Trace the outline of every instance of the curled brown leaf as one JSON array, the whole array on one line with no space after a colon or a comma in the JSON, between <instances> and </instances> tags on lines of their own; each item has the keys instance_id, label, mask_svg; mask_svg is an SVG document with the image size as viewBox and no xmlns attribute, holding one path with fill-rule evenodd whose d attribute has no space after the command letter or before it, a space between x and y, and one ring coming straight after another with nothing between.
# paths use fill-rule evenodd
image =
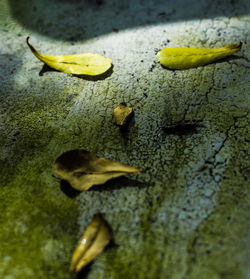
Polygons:
<instances>
[{"instance_id":1,"label":"curled brown leaf","mask_svg":"<svg viewBox=\"0 0 250 279\"><path fill-rule=\"evenodd\" d=\"M140 170L118 162L108 159L99 157L94 154L84 150L74 150L63 153L56 161L54 168L55 173L59 175L62 179L66 180L70 183L73 188L79 191L84 191L90 188L95 185L103 184L109 180L130 173L137 173L141 172Z\"/></svg>"},{"instance_id":2,"label":"curled brown leaf","mask_svg":"<svg viewBox=\"0 0 250 279\"><path fill-rule=\"evenodd\" d=\"M201 125L202 120L200 119L196 120L182 120L176 123L172 123L165 126L164 129L166 133L171 134L186 134L195 133L197 128L199 127L203 127L202 123Z\"/></svg>"},{"instance_id":3,"label":"curled brown leaf","mask_svg":"<svg viewBox=\"0 0 250 279\"><path fill-rule=\"evenodd\" d=\"M103 214L96 214L93 218L90 224L88 225L79 241L77 246L73 253L71 262L70 266L70 270L77 272L79 271L97 257L104 249L110 241L112 236L111 229L109 225L102 215Z\"/></svg>"}]
</instances>

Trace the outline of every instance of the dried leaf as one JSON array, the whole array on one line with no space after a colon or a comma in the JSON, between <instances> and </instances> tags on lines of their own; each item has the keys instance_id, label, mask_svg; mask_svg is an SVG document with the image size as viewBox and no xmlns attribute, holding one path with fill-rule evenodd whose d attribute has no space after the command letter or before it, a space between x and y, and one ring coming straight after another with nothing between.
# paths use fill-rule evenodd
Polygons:
<instances>
[{"instance_id":1,"label":"dried leaf","mask_svg":"<svg viewBox=\"0 0 250 279\"><path fill-rule=\"evenodd\" d=\"M140 170L112 160L104 158L101 158L96 155L91 153L84 150L74 150L63 153L56 161L55 164L55 173L59 175L63 179L68 181L75 190L82 191L87 190L94 185L103 184L109 180L124 175L128 173L139 173Z\"/></svg>"},{"instance_id":2,"label":"dried leaf","mask_svg":"<svg viewBox=\"0 0 250 279\"><path fill-rule=\"evenodd\" d=\"M174 124L170 124L165 126L165 129L170 129L178 127L186 127L198 125L202 120L198 119L200 120L182 120Z\"/></svg>"},{"instance_id":3,"label":"dried leaf","mask_svg":"<svg viewBox=\"0 0 250 279\"><path fill-rule=\"evenodd\" d=\"M178 122L173 124L169 124L164 127L165 131L169 134L186 134L195 133L197 128L202 126L200 123L203 121L201 120L182 120Z\"/></svg>"},{"instance_id":4,"label":"dried leaf","mask_svg":"<svg viewBox=\"0 0 250 279\"><path fill-rule=\"evenodd\" d=\"M94 54L90 53L70 55L48 56L39 53L29 42L29 37L27 37L27 43L33 54L40 60L46 64L50 67L56 70L64 72L69 74L80 75L84 75L95 76L100 75L104 73L111 68L112 64L111 60L100 54Z\"/></svg>"},{"instance_id":5,"label":"dried leaf","mask_svg":"<svg viewBox=\"0 0 250 279\"><path fill-rule=\"evenodd\" d=\"M96 214L91 222L87 227L79 241L79 242L73 254L71 262L70 269L72 271L78 272L79 271L97 257L103 250L107 246L111 239L111 235L112 235L110 227L106 221L101 214Z\"/></svg>"},{"instance_id":6,"label":"dried leaf","mask_svg":"<svg viewBox=\"0 0 250 279\"><path fill-rule=\"evenodd\" d=\"M131 117L132 117L133 113L133 109L127 106L126 105L125 103L121 103L120 105L113 110L113 114L115 119L115 123L120 126L125 126Z\"/></svg>"},{"instance_id":7,"label":"dried leaf","mask_svg":"<svg viewBox=\"0 0 250 279\"><path fill-rule=\"evenodd\" d=\"M166 67L170 69L185 69L192 68L208 64L233 54L241 49L241 43L237 44L231 44L224 47L212 49L205 49L182 47L165 48L159 51L157 55L161 64Z\"/></svg>"}]
</instances>

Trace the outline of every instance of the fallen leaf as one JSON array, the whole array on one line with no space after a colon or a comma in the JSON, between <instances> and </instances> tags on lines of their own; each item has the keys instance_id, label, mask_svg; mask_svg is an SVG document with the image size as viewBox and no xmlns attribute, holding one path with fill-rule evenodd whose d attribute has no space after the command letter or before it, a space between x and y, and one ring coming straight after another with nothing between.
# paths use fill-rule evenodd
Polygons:
<instances>
[{"instance_id":1,"label":"fallen leaf","mask_svg":"<svg viewBox=\"0 0 250 279\"><path fill-rule=\"evenodd\" d=\"M77 246L73 253L73 254L70 266L70 271L78 272L79 271L97 257L104 249L110 241L112 236L111 229L107 222L101 214L96 214L93 218L91 222L87 227L79 241Z\"/></svg>"},{"instance_id":2,"label":"fallen leaf","mask_svg":"<svg viewBox=\"0 0 250 279\"><path fill-rule=\"evenodd\" d=\"M170 69L185 69L192 68L208 64L213 62L231 55L241 49L241 43L237 44L232 44L219 48L210 49L206 48L202 49L198 48L178 47L169 48L165 48L159 51L157 55L161 64L166 67Z\"/></svg>"},{"instance_id":3,"label":"fallen leaf","mask_svg":"<svg viewBox=\"0 0 250 279\"><path fill-rule=\"evenodd\" d=\"M128 122L131 117L132 117L133 113L133 109L127 106L126 105L125 103L121 103L120 105L113 110L114 120L115 118L115 123L119 126L125 126Z\"/></svg>"},{"instance_id":4,"label":"fallen leaf","mask_svg":"<svg viewBox=\"0 0 250 279\"><path fill-rule=\"evenodd\" d=\"M173 124L169 124L165 126L165 129L171 129L177 127L186 127L191 126L198 125L198 123L199 123L203 120L180 120L182 121L178 121L178 122Z\"/></svg>"},{"instance_id":5,"label":"fallen leaf","mask_svg":"<svg viewBox=\"0 0 250 279\"><path fill-rule=\"evenodd\" d=\"M99 157L96 155L91 153L84 150L74 150L63 153L56 161L54 168L55 173L59 175L62 179L66 180L70 183L73 188L79 191L86 191L94 185L104 184L104 183L113 178L119 177L129 173L137 173L141 172L140 170L126 165L109 159Z\"/></svg>"},{"instance_id":6,"label":"fallen leaf","mask_svg":"<svg viewBox=\"0 0 250 279\"><path fill-rule=\"evenodd\" d=\"M29 42L29 37L27 37L26 41L33 54L40 60L46 64L50 67L56 70L64 72L69 74L80 75L84 75L95 76L100 75L104 73L111 68L112 64L111 60L100 54L85 53L85 54L64 55L52 56L47 56L39 53Z\"/></svg>"},{"instance_id":7,"label":"fallen leaf","mask_svg":"<svg viewBox=\"0 0 250 279\"><path fill-rule=\"evenodd\" d=\"M203 121L201 120L182 120L178 122L173 124L169 124L164 127L166 133L167 132L169 134L186 134L195 133L197 128L200 127L202 127L202 124L199 124Z\"/></svg>"}]
</instances>

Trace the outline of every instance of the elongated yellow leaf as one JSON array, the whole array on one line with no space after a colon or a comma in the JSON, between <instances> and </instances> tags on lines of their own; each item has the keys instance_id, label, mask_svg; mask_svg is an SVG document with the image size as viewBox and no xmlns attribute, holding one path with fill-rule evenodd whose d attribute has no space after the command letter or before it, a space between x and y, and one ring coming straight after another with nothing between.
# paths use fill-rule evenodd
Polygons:
<instances>
[{"instance_id":1,"label":"elongated yellow leaf","mask_svg":"<svg viewBox=\"0 0 250 279\"><path fill-rule=\"evenodd\" d=\"M79 271L97 257L103 250L107 246L111 239L112 235L110 227L107 222L101 214L96 214L91 222L87 227L79 241L79 242L73 254L70 266L70 270L77 272Z\"/></svg>"},{"instance_id":2,"label":"elongated yellow leaf","mask_svg":"<svg viewBox=\"0 0 250 279\"><path fill-rule=\"evenodd\" d=\"M170 69L185 69L192 68L208 64L233 54L241 49L241 43L237 44L232 44L219 48L210 49L206 48L202 49L196 48L181 47L165 48L159 51L157 55L161 64L166 67Z\"/></svg>"},{"instance_id":3,"label":"elongated yellow leaf","mask_svg":"<svg viewBox=\"0 0 250 279\"><path fill-rule=\"evenodd\" d=\"M40 60L46 64L50 67L56 70L64 72L69 74L80 75L84 75L95 76L100 75L104 73L111 68L112 64L111 60L100 54L85 53L85 54L64 55L54 56L47 56L39 53L29 42L29 37L27 37L27 43L33 54Z\"/></svg>"},{"instance_id":4,"label":"elongated yellow leaf","mask_svg":"<svg viewBox=\"0 0 250 279\"><path fill-rule=\"evenodd\" d=\"M129 173L139 173L140 170L126 165L115 161L104 158L101 158L94 154L88 152L84 150L74 150L63 153L56 161L54 168L56 173L63 179L68 181L75 190L82 191L87 190L94 185L104 184L104 183L113 178L119 177Z\"/></svg>"}]
</instances>

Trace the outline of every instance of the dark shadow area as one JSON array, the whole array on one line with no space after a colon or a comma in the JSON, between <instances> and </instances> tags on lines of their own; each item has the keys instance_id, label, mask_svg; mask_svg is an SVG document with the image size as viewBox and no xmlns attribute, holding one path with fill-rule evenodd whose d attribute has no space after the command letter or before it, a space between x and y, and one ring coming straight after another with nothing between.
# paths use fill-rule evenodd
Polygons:
<instances>
[{"instance_id":1,"label":"dark shadow area","mask_svg":"<svg viewBox=\"0 0 250 279\"><path fill-rule=\"evenodd\" d=\"M113 64L110 69L104 73L100 75L95 76L81 75L72 75L75 77L86 80L91 81L95 81L102 80L106 79L106 78L111 76L113 72ZM46 64L44 64L40 72L39 71L39 76L43 76L45 72L61 72L50 67Z\"/></svg>"},{"instance_id":2,"label":"dark shadow area","mask_svg":"<svg viewBox=\"0 0 250 279\"><path fill-rule=\"evenodd\" d=\"M65 180L61 180L60 187L61 191L67 196L70 198L74 198L78 196L81 192L82 191L78 191L71 187L71 185Z\"/></svg>"},{"instance_id":3,"label":"dark shadow area","mask_svg":"<svg viewBox=\"0 0 250 279\"><path fill-rule=\"evenodd\" d=\"M143 183L135 180L130 179L126 177L121 177L113 179L112 179L102 185L97 185L92 187L87 191L111 191L118 190L122 188L135 187L142 188L150 186L152 184L147 183ZM71 185L65 180L61 180L60 187L61 191L67 196L72 199L76 197L83 192L79 191L78 191L71 187Z\"/></svg>"},{"instance_id":4,"label":"dark shadow area","mask_svg":"<svg viewBox=\"0 0 250 279\"><path fill-rule=\"evenodd\" d=\"M130 128L133 127L133 126L135 122L134 111L133 112L130 118L124 126L122 126L116 125L114 117L114 115L113 114L113 119L114 123L117 127L117 130L118 128L122 137L123 144L125 147L128 143L130 139L131 134L130 133Z\"/></svg>"},{"instance_id":5,"label":"dark shadow area","mask_svg":"<svg viewBox=\"0 0 250 279\"><path fill-rule=\"evenodd\" d=\"M90 263L81 270L80 271L77 275L77 279L87 279L90 272L91 272L91 268L93 264L93 262Z\"/></svg>"},{"instance_id":6,"label":"dark shadow area","mask_svg":"<svg viewBox=\"0 0 250 279\"><path fill-rule=\"evenodd\" d=\"M39 76L43 76L45 74L43 73L50 72L60 72L52 68L50 68L47 64L43 64L42 68L39 73Z\"/></svg>"},{"instance_id":7,"label":"dark shadow area","mask_svg":"<svg viewBox=\"0 0 250 279\"><path fill-rule=\"evenodd\" d=\"M22 65L22 61L18 55L14 54L4 53L0 52L0 78L1 82L0 91L0 114L2 118L0 130L1 137L0 146L3 154L7 146L9 148L7 152L8 156L0 156L0 170L1 182L6 185L12 180L14 175L16 171L16 165L23 157L26 152L29 151L27 145L27 150L24 150L23 146L24 146L22 139L23 134L21 129L17 127L12 127L10 131L10 128L12 123L11 116L13 109L13 102L8 102L9 98L12 94L16 94L16 91L12 85L16 83L13 79L14 75L19 72Z\"/></svg>"},{"instance_id":8,"label":"dark shadow area","mask_svg":"<svg viewBox=\"0 0 250 279\"><path fill-rule=\"evenodd\" d=\"M245 15L250 13L250 7L248 0L193 0L189 1L177 0L119 0L39 0L9 0L10 9L13 17L19 21L21 25L33 32L60 40L75 42L95 37L112 32L117 33L121 30L136 27L154 24L196 19L211 18L222 16L232 17L233 16Z\"/></svg>"},{"instance_id":9,"label":"dark shadow area","mask_svg":"<svg viewBox=\"0 0 250 279\"><path fill-rule=\"evenodd\" d=\"M121 177L113 179L112 179L108 181L104 184L102 185L98 185L94 186L87 191L110 191L119 190L123 188L127 188L132 187L142 188L149 187L151 184L144 182L142 182L135 180L130 179L126 177Z\"/></svg>"}]
</instances>

